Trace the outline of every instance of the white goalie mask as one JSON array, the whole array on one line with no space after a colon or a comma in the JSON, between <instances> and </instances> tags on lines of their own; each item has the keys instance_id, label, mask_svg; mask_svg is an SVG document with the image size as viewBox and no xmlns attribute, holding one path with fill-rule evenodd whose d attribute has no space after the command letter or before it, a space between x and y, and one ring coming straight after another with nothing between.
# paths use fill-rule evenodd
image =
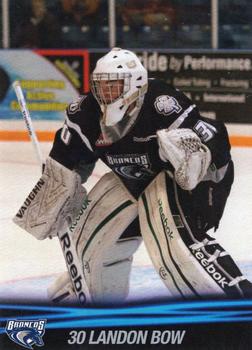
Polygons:
<instances>
[{"instance_id":1,"label":"white goalie mask","mask_svg":"<svg viewBox=\"0 0 252 350\"><path fill-rule=\"evenodd\" d=\"M144 94L146 93L148 84L147 71L143 66L138 58L133 52L119 48L113 48L110 52L97 61L96 67L91 75L91 86L92 92L98 102L103 113L103 117L102 121L104 125L108 127L113 126L120 122L126 113L129 115L133 115L137 107L139 108L140 100L142 103ZM130 105L135 106L135 108L129 109Z\"/></svg>"}]
</instances>

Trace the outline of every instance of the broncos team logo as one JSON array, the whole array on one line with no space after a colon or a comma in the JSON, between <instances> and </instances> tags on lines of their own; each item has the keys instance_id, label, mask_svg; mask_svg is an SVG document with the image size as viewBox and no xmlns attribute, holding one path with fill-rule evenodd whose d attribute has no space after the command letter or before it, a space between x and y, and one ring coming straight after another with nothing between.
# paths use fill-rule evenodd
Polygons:
<instances>
[{"instance_id":1,"label":"broncos team logo","mask_svg":"<svg viewBox=\"0 0 252 350\"><path fill-rule=\"evenodd\" d=\"M8 320L6 327L6 332L9 338L13 341L19 345L24 347L28 349L33 349L33 345L40 346L38 347L44 346L44 341L43 343L42 337L45 332L45 328L46 320L29 321L25 320L26 321L14 320Z\"/></svg>"},{"instance_id":2,"label":"broncos team logo","mask_svg":"<svg viewBox=\"0 0 252 350\"><path fill-rule=\"evenodd\" d=\"M131 179L140 179L148 177L153 176L153 172L149 169L144 167L140 167L139 165L129 165L131 166L127 166L115 167L114 170L116 173L126 178Z\"/></svg>"},{"instance_id":3,"label":"broncos team logo","mask_svg":"<svg viewBox=\"0 0 252 350\"><path fill-rule=\"evenodd\" d=\"M174 97L167 95L162 95L157 97L154 103L155 108L157 112L166 116L170 115L174 112L178 114L182 109L182 108L178 102Z\"/></svg>"}]
</instances>

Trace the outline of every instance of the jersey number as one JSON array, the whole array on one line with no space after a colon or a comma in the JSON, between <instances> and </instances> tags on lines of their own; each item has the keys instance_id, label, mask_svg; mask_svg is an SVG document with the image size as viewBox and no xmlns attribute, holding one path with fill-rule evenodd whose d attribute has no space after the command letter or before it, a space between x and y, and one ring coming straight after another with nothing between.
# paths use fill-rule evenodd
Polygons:
<instances>
[{"instance_id":1,"label":"jersey number","mask_svg":"<svg viewBox=\"0 0 252 350\"><path fill-rule=\"evenodd\" d=\"M207 142L214 137L214 136L217 132L216 128L209 124L203 121L198 121L196 125L193 128L199 136L203 142Z\"/></svg>"},{"instance_id":2,"label":"jersey number","mask_svg":"<svg viewBox=\"0 0 252 350\"><path fill-rule=\"evenodd\" d=\"M64 124L64 125L61 132L61 140L67 145L69 145L71 138L71 134L66 124Z\"/></svg>"}]
</instances>

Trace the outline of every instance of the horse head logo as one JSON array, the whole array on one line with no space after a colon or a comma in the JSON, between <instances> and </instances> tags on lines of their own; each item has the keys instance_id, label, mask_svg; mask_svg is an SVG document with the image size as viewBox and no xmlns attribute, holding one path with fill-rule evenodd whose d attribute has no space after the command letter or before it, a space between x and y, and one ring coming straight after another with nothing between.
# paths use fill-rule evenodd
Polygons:
<instances>
[{"instance_id":1,"label":"horse head logo","mask_svg":"<svg viewBox=\"0 0 252 350\"><path fill-rule=\"evenodd\" d=\"M7 321L9 322L6 327L6 331L10 339L16 343L28 349L33 349L33 345L39 346L40 347L44 345L44 343L42 339L42 337L45 331L45 320L35 321ZM12 325L14 324L15 326Z\"/></svg>"}]
</instances>

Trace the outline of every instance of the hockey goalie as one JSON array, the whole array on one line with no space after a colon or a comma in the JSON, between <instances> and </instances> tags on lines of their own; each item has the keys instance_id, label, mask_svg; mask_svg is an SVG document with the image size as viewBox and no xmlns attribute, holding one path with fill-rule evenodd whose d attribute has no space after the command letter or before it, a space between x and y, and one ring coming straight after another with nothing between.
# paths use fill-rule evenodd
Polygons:
<instances>
[{"instance_id":1,"label":"hockey goalie","mask_svg":"<svg viewBox=\"0 0 252 350\"><path fill-rule=\"evenodd\" d=\"M218 242L209 235L209 230L218 228L233 181L234 172L227 132L223 123L202 117L197 108L182 92L163 82L147 78L147 72L136 55L129 50L114 48L99 60L91 76L91 92L75 101L68 106L63 127L57 131L43 174L14 219L17 224L38 239L59 236L68 267L68 272L59 277L49 289L49 297L56 302L78 298L81 302L100 303L123 302L127 297L133 256L143 240L155 268L174 299L223 298L247 298L252 296L252 284L245 278L232 258ZM84 186L99 158L112 170L103 176L87 195Z\"/></svg>"}]
</instances>

